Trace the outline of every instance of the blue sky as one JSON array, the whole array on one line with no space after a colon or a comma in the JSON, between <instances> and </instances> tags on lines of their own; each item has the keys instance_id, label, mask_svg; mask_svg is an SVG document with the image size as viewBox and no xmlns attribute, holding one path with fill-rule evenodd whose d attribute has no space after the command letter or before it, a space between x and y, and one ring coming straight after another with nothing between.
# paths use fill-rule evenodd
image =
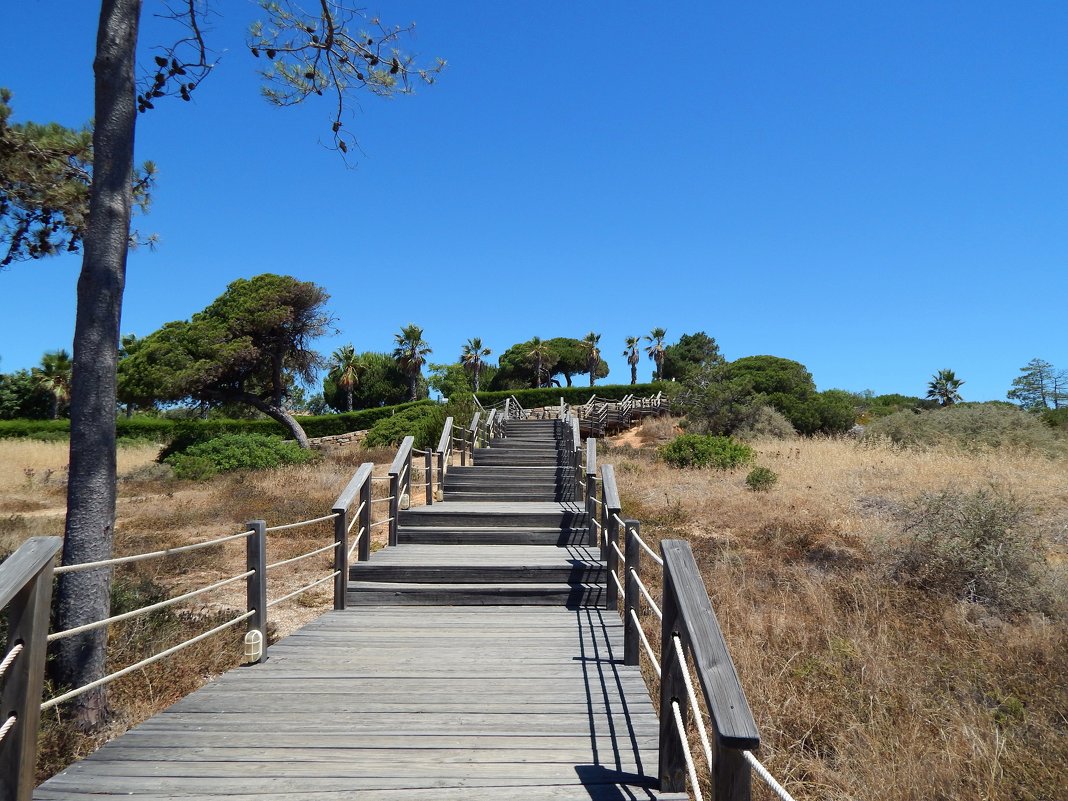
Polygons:
<instances>
[{"instance_id":1,"label":"blue sky","mask_svg":"<svg viewBox=\"0 0 1068 801\"><path fill-rule=\"evenodd\" d=\"M1068 369L1065 331L1068 241L1068 4L1061 2L841 2L667 3L393 2L366 8L389 22L418 21L409 50L450 61L438 84L387 102L364 96L352 121L363 151L352 170L319 143L329 137L329 102L281 110L264 104L243 35L257 8L245 0L217 1L210 37L219 65L188 104L169 99L138 119L137 152L160 168L153 210L135 226L161 236L160 249L131 254L122 331L143 335L204 308L236 277L282 272L326 287L340 333L319 343L324 352L350 341L360 350L388 350L400 325L421 324L437 361L453 361L467 337L480 336L497 354L519 340L600 332L613 383L630 380L622 354L624 338L663 325L670 338L704 329L730 358L768 353L801 361L821 387L922 394L932 372L949 367L965 380L965 399L1002 399L1019 367L1036 356ZM97 9L87 0L22 0L0 7L0 83L14 90L15 119L82 125L92 114L92 61ZM33 366L45 350L71 346L78 257L15 265L0 275L0 371ZM152 17L159 0L146 0L141 42L144 62L175 33Z\"/></svg>"}]
</instances>

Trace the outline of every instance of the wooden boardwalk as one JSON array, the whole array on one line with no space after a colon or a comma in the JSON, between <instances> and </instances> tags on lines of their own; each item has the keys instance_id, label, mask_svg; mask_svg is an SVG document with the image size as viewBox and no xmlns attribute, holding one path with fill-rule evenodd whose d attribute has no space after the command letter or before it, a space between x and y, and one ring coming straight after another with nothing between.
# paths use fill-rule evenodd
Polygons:
<instances>
[{"instance_id":1,"label":"wooden boardwalk","mask_svg":"<svg viewBox=\"0 0 1068 801\"><path fill-rule=\"evenodd\" d=\"M688 795L657 793L659 724L638 666L623 665L623 625L617 613L603 609L606 573L595 548L589 548L586 512L569 500L576 476L561 464L557 424L516 424L513 438L475 457L477 468L458 471L451 479L459 500L401 512L400 545L352 567L348 595L351 608L328 613L270 648L267 662L231 671L41 785L32 796L40 801L114 798L249 801L277 797L310 800L452 801L462 799L521 801L621 801L625 799L686 799Z\"/></svg>"},{"instance_id":2,"label":"wooden boardwalk","mask_svg":"<svg viewBox=\"0 0 1068 801\"><path fill-rule=\"evenodd\" d=\"M638 668L622 666L622 626L616 614L593 608L471 606L467 607L362 607L328 614L275 645L267 663L233 670L41 785L33 797L45 801L87 798L190 799L244 801L280 796L311 801L348 798L418 801L463 799L568 800L687 798L656 793L658 723Z\"/></svg>"}]
</instances>

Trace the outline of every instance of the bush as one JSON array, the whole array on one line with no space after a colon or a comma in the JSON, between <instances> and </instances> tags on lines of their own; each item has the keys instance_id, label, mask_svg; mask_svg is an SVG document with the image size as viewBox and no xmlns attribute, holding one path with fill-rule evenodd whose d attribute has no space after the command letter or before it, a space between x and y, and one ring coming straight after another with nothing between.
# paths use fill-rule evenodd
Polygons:
<instances>
[{"instance_id":1,"label":"bush","mask_svg":"<svg viewBox=\"0 0 1068 801\"><path fill-rule=\"evenodd\" d=\"M677 437L671 442L661 447L659 452L662 458L670 465L677 468L694 467L712 467L722 470L728 470L750 463L755 457L755 453L751 448L728 437L692 434L685 434Z\"/></svg>"},{"instance_id":2,"label":"bush","mask_svg":"<svg viewBox=\"0 0 1068 801\"><path fill-rule=\"evenodd\" d=\"M797 432L787 418L775 408L768 406L759 406L753 410L749 417L745 419L733 433L736 438L751 441L762 439L792 439L797 437Z\"/></svg>"},{"instance_id":3,"label":"bush","mask_svg":"<svg viewBox=\"0 0 1068 801\"><path fill-rule=\"evenodd\" d=\"M176 419L143 415L137 415L130 418L119 418L116 425L118 438L148 440L170 444L180 437L184 439L181 444L170 451L182 450L195 442L203 442L223 434L236 433L271 434L286 437L289 431L271 418L233 419L218 418L200 419ZM369 429L379 420L413 407L433 407L438 405L428 399L395 405L337 414L297 417L298 421L309 437L327 436ZM37 436L43 432L54 438L69 438L70 420L0 420L0 438Z\"/></svg>"},{"instance_id":4,"label":"bush","mask_svg":"<svg viewBox=\"0 0 1068 801\"><path fill-rule=\"evenodd\" d=\"M1051 598L1046 586L1045 561L1041 538L1028 524L1026 511L1014 497L992 490L980 490L969 494L954 490L920 495L910 507L906 529L913 536L895 555L893 574L898 579L933 593L948 595L962 601L977 603L1008 613L1050 610Z\"/></svg>"},{"instance_id":5,"label":"bush","mask_svg":"<svg viewBox=\"0 0 1068 801\"><path fill-rule=\"evenodd\" d=\"M167 457L167 462L173 466L176 477L204 481L219 472L276 468L284 465L305 463L317 457L313 452L302 449L294 443L285 441L276 436L257 434L227 434L207 441L194 444L181 453L174 453Z\"/></svg>"},{"instance_id":6,"label":"bush","mask_svg":"<svg viewBox=\"0 0 1068 801\"><path fill-rule=\"evenodd\" d=\"M1006 447L1041 453L1049 456L1068 455L1068 439L1045 425L1039 417L1016 407L998 404L974 404L966 406L952 406L933 411L899 412L872 422L865 430L865 438L886 438L897 444L907 446L930 446L942 444L951 444L970 450L986 447L995 448Z\"/></svg>"},{"instance_id":7,"label":"bush","mask_svg":"<svg viewBox=\"0 0 1068 801\"><path fill-rule=\"evenodd\" d=\"M757 492L767 492L778 482L778 475L770 469L761 465L752 469L747 475L745 481L750 490Z\"/></svg>"},{"instance_id":8,"label":"bush","mask_svg":"<svg viewBox=\"0 0 1068 801\"><path fill-rule=\"evenodd\" d=\"M415 437L414 447L422 449L429 447L435 447L446 415L442 406L429 405L404 410L392 416L381 419L372 426L363 442L364 447L368 448L398 445L408 435Z\"/></svg>"}]
</instances>

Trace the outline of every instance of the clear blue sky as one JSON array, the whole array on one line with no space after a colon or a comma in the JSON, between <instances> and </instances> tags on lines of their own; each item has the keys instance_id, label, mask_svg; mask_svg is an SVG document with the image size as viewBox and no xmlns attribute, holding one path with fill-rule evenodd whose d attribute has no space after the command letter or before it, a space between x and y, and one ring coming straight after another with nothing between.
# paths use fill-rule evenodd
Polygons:
<instances>
[{"instance_id":1,"label":"clear blue sky","mask_svg":"<svg viewBox=\"0 0 1068 801\"><path fill-rule=\"evenodd\" d=\"M1068 299L1068 4L1061 2L676 2L668 3L392 2L367 8L387 21L419 23L410 50L450 61L438 85L387 102L366 96L354 121L363 151L352 170L318 143L328 135L329 102L280 111L259 100L255 63L242 42L256 5L245 0L218 1L209 41L219 53L218 67L188 104L169 99L138 121L137 156L157 161L159 178L152 212L135 226L161 236L160 250L131 255L122 331L142 335L201 310L235 278L271 271L317 282L329 291L340 334L319 343L324 352L350 341L360 350L387 350L401 324L423 325L435 361L454 361L467 337L480 336L497 354L519 340L600 332L613 383L630 380L622 354L624 337L664 326L671 340L701 329L715 337L728 358L765 353L796 359L810 368L819 387L923 394L929 375L948 366L964 379L965 399L1002 399L1019 367L1036 356L1068 369L1065 304ZM96 4L86 0L18 0L0 8L0 83L14 90L15 119L80 125L90 119ZM35 365L45 350L71 346L78 257L15 265L0 275L0 371ZM151 16L162 4L145 0L143 61L173 35Z\"/></svg>"}]
</instances>

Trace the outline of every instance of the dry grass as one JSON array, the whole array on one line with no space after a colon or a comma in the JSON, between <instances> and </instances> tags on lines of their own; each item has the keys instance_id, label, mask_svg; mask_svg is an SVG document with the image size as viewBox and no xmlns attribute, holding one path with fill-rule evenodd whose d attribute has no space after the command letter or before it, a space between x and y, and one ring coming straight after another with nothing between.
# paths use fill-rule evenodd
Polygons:
<instances>
[{"instance_id":1,"label":"dry grass","mask_svg":"<svg viewBox=\"0 0 1068 801\"><path fill-rule=\"evenodd\" d=\"M647 539L684 538L691 542L763 736L763 759L798 799L919 799L1049 800L1068 797L1068 686L1068 622L1062 613L1002 619L988 609L900 585L892 579L886 560L904 536L904 512L912 499L926 491L990 489L1011 494L1029 508L1049 550L1048 561L1062 588L1068 501L1065 463L1008 452L963 453L942 449L915 452L889 446L819 439L756 443L758 462L780 474L778 485L768 494L746 490L744 472L674 471L647 454L609 447L628 515L642 520ZM762 787L757 797L772 798Z\"/></svg>"},{"instance_id":2,"label":"dry grass","mask_svg":"<svg viewBox=\"0 0 1068 801\"><path fill-rule=\"evenodd\" d=\"M375 476L383 476L395 452L346 448L326 453L321 461L266 471L225 474L203 483L175 480L168 469L155 463L158 446L120 447L115 555L123 555L200 542L242 530L247 520L264 519L269 527L329 515L333 501L361 462L375 461ZM113 714L106 730L91 736L75 731L53 712L44 719L39 774L41 780L194 690L207 679L240 663L243 628L238 626L112 684L108 702ZM62 535L65 503L67 444L0 439L0 555L7 555L30 535ZM123 611L236 575L245 569L244 542L239 540L203 549L117 568L113 598ZM244 582L235 582L176 610L175 614L153 615L113 627L109 634L109 667L119 669L232 618L245 610ZM271 641L294 631L332 607L331 581L270 609L269 630ZM333 522L268 533L268 564L289 559L333 542ZM332 551L269 570L268 598L274 600L331 573ZM388 517L388 502L372 505L373 522ZM372 531L372 547L386 543L386 525ZM386 498L388 481L373 482L373 497ZM412 505L422 504L424 489L413 487ZM413 464L413 482L423 481L423 471Z\"/></svg>"}]
</instances>

